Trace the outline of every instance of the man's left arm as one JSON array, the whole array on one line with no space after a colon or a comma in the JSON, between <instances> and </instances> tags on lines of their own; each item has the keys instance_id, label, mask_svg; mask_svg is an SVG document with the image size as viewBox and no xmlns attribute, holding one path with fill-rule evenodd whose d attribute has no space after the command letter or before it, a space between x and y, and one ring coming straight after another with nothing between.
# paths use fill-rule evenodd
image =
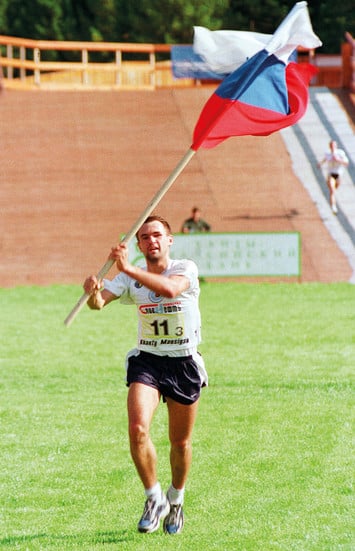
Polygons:
<instances>
[{"instance_id":1,"label":"man's left arm","mask_svg":"<svg viewBox=\"0 0 355 551\"><path fill-rule=\"evenodd\" d=\"M340 150L336 156L336 161L346 167L348 166L349 162L349 161L344 151Z\"/></svg>"},{"instance_id":2,"label":"man's left arm","mask_svg":"<svg viewBox=\"0 0 355 551\"><path fill-rule=\"evenodd\" d=\"M139 267L131 264L128 259L128 249L126 244L122 243L116 247L112 248L109 258L115 260L118 269L123 272L131 278L137 281L157 294L169 298L174 298L179 295L190 287L190 280L183 272L178 274L172 274L168 276L161 274L150 272Z\"/></svg>"},{"instance_id":3,"label":"man's left arm","mask_svg":"<svg viewBox=\"0 0 355 551\"><path fill-rule=\"evenodd\" d=\"M146 271L139 267L129 264L125 268L125 273L131 278L136 280L144 286L154 291L157 295L161 295L168 298L174 298L189 288L190 282L186 276L182 275L173 275L167 276Z\"/></svg>"}]
</instances>

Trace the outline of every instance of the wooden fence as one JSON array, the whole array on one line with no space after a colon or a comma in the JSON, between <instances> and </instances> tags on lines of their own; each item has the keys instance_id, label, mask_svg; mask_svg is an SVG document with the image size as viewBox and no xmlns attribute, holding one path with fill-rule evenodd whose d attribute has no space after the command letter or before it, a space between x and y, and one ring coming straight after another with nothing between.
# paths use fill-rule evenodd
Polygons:
<instances>
[{"instance_id":1,"label":"wooden fence","mask_svg":"<svg viewBox=\"0 0 355 551\"><path fill-rule=\"evenodd\" d=\"M0 65L2 69L4 85L8 88L73 89L107 88L130 89L153 89L165 87L192 86L202 83L193 79L174 79L171 70L171 45L159 44L141 44L100 42L52 41L25 39L0 35ZM322 56L315 55L313 51L299 49L300 59L305 58L319 67L319 73L312 84L334 87L350 87L349 67L351 62L350 56L338 56L340 61L337 65L327 66L320 61ZM70 61L57 61L58 57L70 59ZM344 79L346 74L347 83Z\"/></svg>"},{"instance_id":2,"label":"wooden fence","mask_svg":"<svg viewBox=\"0 0 355 551\"><path fill-rule=\"evenodd\" d=\"M85 88L96 87L139 88L153 89L173 85L171 70L170 56L171 46L162 44L138 44L99 42L51 41L24 39L0 35L0 62L6 87L26 87L49 88L54 87ZM62 58L76 59L74 61L50 61L54 53L60 52ZM92 59L99 53L106 61L96 61ZM187 85L176 81L175 85Z\"/></svg>"}]
</instances>

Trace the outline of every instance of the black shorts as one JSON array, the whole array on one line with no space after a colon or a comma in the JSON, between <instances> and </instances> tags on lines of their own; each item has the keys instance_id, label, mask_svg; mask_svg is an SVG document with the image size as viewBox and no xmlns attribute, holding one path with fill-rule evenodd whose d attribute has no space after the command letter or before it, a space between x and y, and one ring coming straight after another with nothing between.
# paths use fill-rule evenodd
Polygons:
<instances>
[{"instance_id":1,"label":"black shorts","mask_svg":"<svg viewBox=\"0 0 355 551\"><path fill-rule=\"evenodd\" d=\"M163 397L163 399L170 398L184 405L190 405L198 400L202 386L201 379L197 365L192 356L178 357L160 356L142 351L139 351L138 355L133 355L128 358L127 377L127 386L134 382L138 382L157 389Z\"/></svg>"}]
</instances>

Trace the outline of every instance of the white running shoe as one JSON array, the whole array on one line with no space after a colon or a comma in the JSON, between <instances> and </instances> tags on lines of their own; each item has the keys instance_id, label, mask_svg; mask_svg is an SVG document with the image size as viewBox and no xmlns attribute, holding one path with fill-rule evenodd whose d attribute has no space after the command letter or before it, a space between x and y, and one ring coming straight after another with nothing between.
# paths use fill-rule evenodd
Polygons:
<instances>
[{"instance_id":1,"label":"white running shoe","mask_svg":"<svg viewBox=\"0 0 355 551\"><path fill-rule=\"evenodd\" d=\"M144 533L150 533L156 531L159 527L161 519L165 518L168 514L170 510L170 505L165 495L162 492L161 500L157 501L152 498L148 498L145 503L143 514L138 524L138 531Z\"/></svg>"},{"instance_id":2,"label":"white running shoe","mask_svg":"<svg viewBox=\"0 0 355 551\"><path fill-rule=\"evenodd\" d=\"M171 504L169 513L164 520L163 527L165 533L170 534L176 534L180 533L183 527L184 523L184 517L182 505L180 504L177 505Z\"/></svg>"}]
</instances>

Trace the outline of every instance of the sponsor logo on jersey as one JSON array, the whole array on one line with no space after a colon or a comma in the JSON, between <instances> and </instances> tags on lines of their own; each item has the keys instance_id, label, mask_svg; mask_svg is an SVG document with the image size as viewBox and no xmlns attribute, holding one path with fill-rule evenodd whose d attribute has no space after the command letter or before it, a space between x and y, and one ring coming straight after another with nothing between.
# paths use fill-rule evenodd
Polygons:
<instances>
[{"instance_id":1,"label":"sponsor logo on jersey","mask_svg":"<svg viewBox=\"0 0 355 551\"><path fill-rule=\"evenodd\" d=\"M153 340L141 339L140 340L140 345L149 346L157 347L157 341L152 339Z\"/></svg>"},{"instance_id":2,"label":"sponsor logo on jersey","mask_svg":"<svg viewBox=\"0 0 355 551\"><path fill-rule=\"evenodd\" d=\"M157 305L149 304L140 305L139 309L141 313L146 314L171 314L183 311L180 302L175 302L177 303L155 304Z\"/></svg>"},{"instance_id":3,"label":"sponsor logo on jersey","mask_svg":"<svg viewBox=\"0 0 355 551\"><path fill-rule=\"evenodd\" d=\"M153 291L150 291L148 295L149 300L153 303L158 303L162 301L164 297L161 295L157 294Z\"/></svg>"},{"instance_id":4,"label":"sponsor logo on jersey","mask_svg":"<svg viewBox=\"0 0 355 551\"><path fill-rule=\"evenodd\" d=\"M160 344L163 345L167 344L170 345L181 345L189 343L189 338L185 338L183 339L160 339Z\"/></svg>"},{"instance_id":5,"label":"sponsor logo on jersey","mask_svg":"<svg viewBox=\"0 0 355 551\"><path fill-rule=\"evenodd\" d=\"M189 343L189 338L179 339L149 339L142 339L144 338L140 339L139 344L145 346L157 347L159 343L159 345L179 345L181 346L185 344Z\"/></svg>"}]
</instances>

